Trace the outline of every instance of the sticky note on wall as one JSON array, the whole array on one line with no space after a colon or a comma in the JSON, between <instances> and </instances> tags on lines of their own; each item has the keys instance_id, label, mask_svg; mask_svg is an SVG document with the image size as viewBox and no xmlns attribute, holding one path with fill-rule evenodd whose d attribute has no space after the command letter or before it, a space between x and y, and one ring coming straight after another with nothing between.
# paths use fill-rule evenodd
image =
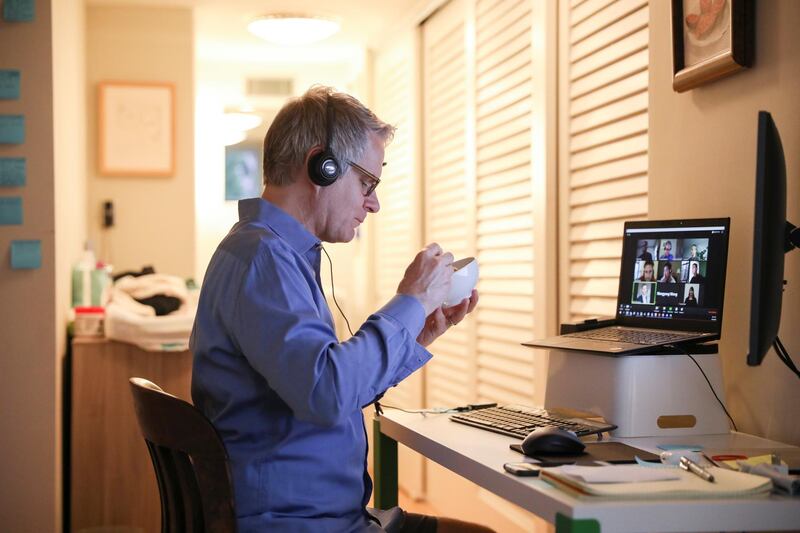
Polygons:
<instances>
[{"instance_id":1,"label":"sticky note on wall","mask_svg":"<svg viewBox=\"0 0 800 533\"><path fill-rule=\"evenodd\" d=\"M23 187L26 183L26 158L0 158L0 187Z\"/></svg>"},{"instance_id":2,"label":"sticky note on wall","mask_svg":"<svg viewBox=\"0 0 800 533\"><path fill-rule=\"evenodd\" d=\"M20 115L0 115L0 143L7 144L20 144L24 143L25 135L24 120L24 116Z\"/></svg>"},{"instance_id":3,"label":"sticky note on wall","mask_svg":"<svg viewBox=\"0 0 800 533\"><path fill-rule=\"evenodd\" d=\"M0 225L21 225L23 222L23 216L22 197L0 197Z\"/></svg>"},{"instance_id":4,"label":"sticky note on wall","mask_svg":"<svg viewBox=\"0 0 800 533\"><path fill-rule=\"evenodd\" d=\"M12 269L37 269L41 267L41 240L14 240L11 244L11 265Z\"/></svg>"},{"instance_id":5,"label":"sticky note on wall","mask_svg":"<svg viewBox=\"0 0 800 533\"><path fill-rule=\"evenodd\" d=\"M3 17L6 21L13 22L29 22L34 20L35 12L35 0L4 0L3 5Z\"/></svg>"},{"instance_id":6,"label":"sticky note on wall","mask_svg":"<svg viewBox=\"0 0 800 533\"><path fill-rule=\"evenodd\" d=\"M20 71L18 70L0 69L0 99L19 99L20 95Z\"/></svg>"}]
</instances>

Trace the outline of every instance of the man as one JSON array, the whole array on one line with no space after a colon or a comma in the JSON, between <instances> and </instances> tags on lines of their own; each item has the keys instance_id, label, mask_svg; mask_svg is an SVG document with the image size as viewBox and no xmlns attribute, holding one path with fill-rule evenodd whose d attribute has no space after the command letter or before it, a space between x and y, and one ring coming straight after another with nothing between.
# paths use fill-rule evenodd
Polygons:
<instances>
[{"instance_id":1,"label":"man","mask_svg":"<svg viewBox=\"0 0 800 533\"><path fill-rule=\"evenodd\" d=\"M640 253L638 257L639 260L649 261L653 260L652 254L648 251L648 240L641 240L639 243L640 249Z\"/></svg>"},{"instance_id":2,"label":"man","mask_svg":"<svg viewBox=\"0 0 800 533\"><path fill-rule=\"evenodd\" d=\"M692 262L690 267L691 271L691 275L689 283L702 283L706 280L703 275L699 273L699 262Z\"/></svg>"},{"instance_id":3,"label":"man","mask_svg":"<svg viewBox=\"0 0 800 533\"><path fill-rule=\"evenodd\" d=\"M230 457L239 532L394 531L489 531L481 527L444 519L408 514L396 508L389 512L367 511L372 485L366 470L367 442L361 409L377 400L386 391L426 363L432 355L424 348L470 313L478 302L477 292L454 307L442 309L451 282L453 257L434 242L421 251L407 269L394 298L368 318L351 339L339 343L320 282L321 242L350 242L368 213L376 213L380 207L375 188L380 181L385 147L394 130L355 99L325 87L316 87L285 105L276 116L264 139L264 192L262 197L240 201L240 218L216 250L205 275L191 343L194 354L192 393L195 404L207 415L221 435Z\"/></svg>"},{"instance_id":4,"label":"man","mask_svg":"<svg viewBox=\"0 0 800 533\"><path fill-rule=\"evenodd\" d=\"M671 262L667 261L663 266L663 275L658 281L664 283L676 283L676 280L672 273L672 266Z\"/></svg>"},{"instance_id":5,"label":"man","mask_svg":"<svg viewBox=\"0 0 800 533\"><path fill-rule=\"evenodd\" d=\"M662 253L660 259L668 260L670 261L674 259L674 257L671 251L672 247L671 241L667 240L664 244Z\"/></svg>"},{"instance_id":6,"label":"man","mask_svg":"<svg viewBox=\"0 0 800 533\"><path fill-rule=\"evenodd\" d=\"M686 259L695 260L699 259L698 256L697 244L690 244L690 249L687 255Z\"/></svg>"},{"instance_id":7,"label":"man","mask_svg":"<svg viewBox=\"0 0 800 533\"><path fill-rule=\"evenodd\" d=\"M647 304L651 304L650 295L650 283L639 283L639 293L634 301L640 303Z\"/></svg>"},{"instance_id":8,"label":"man","mask_svg":"<svg viewBox=\"0 0 800 533\"><path fill-rule=\"evenodd\" d=\"M641 281L651 282L655 281L654 265L653 261L649 260L644 263L642 270L642 273L639 279Z\"/></svg>"}]
</instances>

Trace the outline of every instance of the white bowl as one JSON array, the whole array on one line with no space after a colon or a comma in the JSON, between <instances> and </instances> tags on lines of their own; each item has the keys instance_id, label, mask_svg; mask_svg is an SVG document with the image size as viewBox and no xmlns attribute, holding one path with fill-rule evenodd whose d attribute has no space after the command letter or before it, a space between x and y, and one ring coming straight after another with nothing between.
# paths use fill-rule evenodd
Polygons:
<instances>
[{"instance_id":1,"label":"white bowl","mask_svg":"<svg viewBox=\"0 0 800 533\"><path fill-rule=\"evenodd\" d=\"M471 295L471 291L475 288L478 280L479 269L477 260L473 257L467 257L454 262L452 265L455 270L452 277L451 287L447 297L444 303L445 308L457 305L463 300Z\"/></svg>"}]
</instances>

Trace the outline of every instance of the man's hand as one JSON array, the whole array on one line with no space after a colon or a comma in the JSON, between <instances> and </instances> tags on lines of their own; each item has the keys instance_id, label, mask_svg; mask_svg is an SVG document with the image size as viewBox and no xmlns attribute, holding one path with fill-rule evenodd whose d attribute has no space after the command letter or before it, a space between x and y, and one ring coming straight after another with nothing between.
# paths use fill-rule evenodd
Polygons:
<instances>
[{"instance_id":1,"label":"man's hand","mask_svg":"<svg viewBox=\"0 0 800 533\"><path fill-rule=\"evenodd\" d=\"M429 345L451 327L456 325L462 321L466 315L472 312L475 308L479 298L477 290L473 290L469 299L465 299L460 303L455 306L447 308L439 307L427 318L423 329L417 338L417 342L423 346Z\"/></svg>"},{"instance_id":2,"label":"man's hand","mask_svg":"<svg viewBox=\"0 0 800 533\"><path fill-rule=\"evenodd\" d=\"M454 271L451 265L454 259L451 253L445 253L438 244L432 243L419 252L412 263L406 269L403 280L399 284L397 293L413 296L418 299L424 308L426 318L438 308L446 298L450 288L451 280Z\"/></svg>"}]
</instances>

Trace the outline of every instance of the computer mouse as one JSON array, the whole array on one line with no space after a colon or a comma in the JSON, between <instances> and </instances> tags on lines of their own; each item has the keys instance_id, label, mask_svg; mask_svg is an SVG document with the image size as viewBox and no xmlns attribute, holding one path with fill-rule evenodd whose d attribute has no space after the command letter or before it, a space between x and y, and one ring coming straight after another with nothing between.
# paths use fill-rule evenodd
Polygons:
<instances>
[{"instance_id":1,"label":"computer mouse","mask_svg":"<svg viewBox=\"0 0 800 533\"><path fill-rule=\"evenodd\" d=\"M556 427L541 427L532 431L524 440L521 445L522 451L527 455L574 455L582 453L585 448L585 444L572 432Z\"/></svg>"}]
</instances>

